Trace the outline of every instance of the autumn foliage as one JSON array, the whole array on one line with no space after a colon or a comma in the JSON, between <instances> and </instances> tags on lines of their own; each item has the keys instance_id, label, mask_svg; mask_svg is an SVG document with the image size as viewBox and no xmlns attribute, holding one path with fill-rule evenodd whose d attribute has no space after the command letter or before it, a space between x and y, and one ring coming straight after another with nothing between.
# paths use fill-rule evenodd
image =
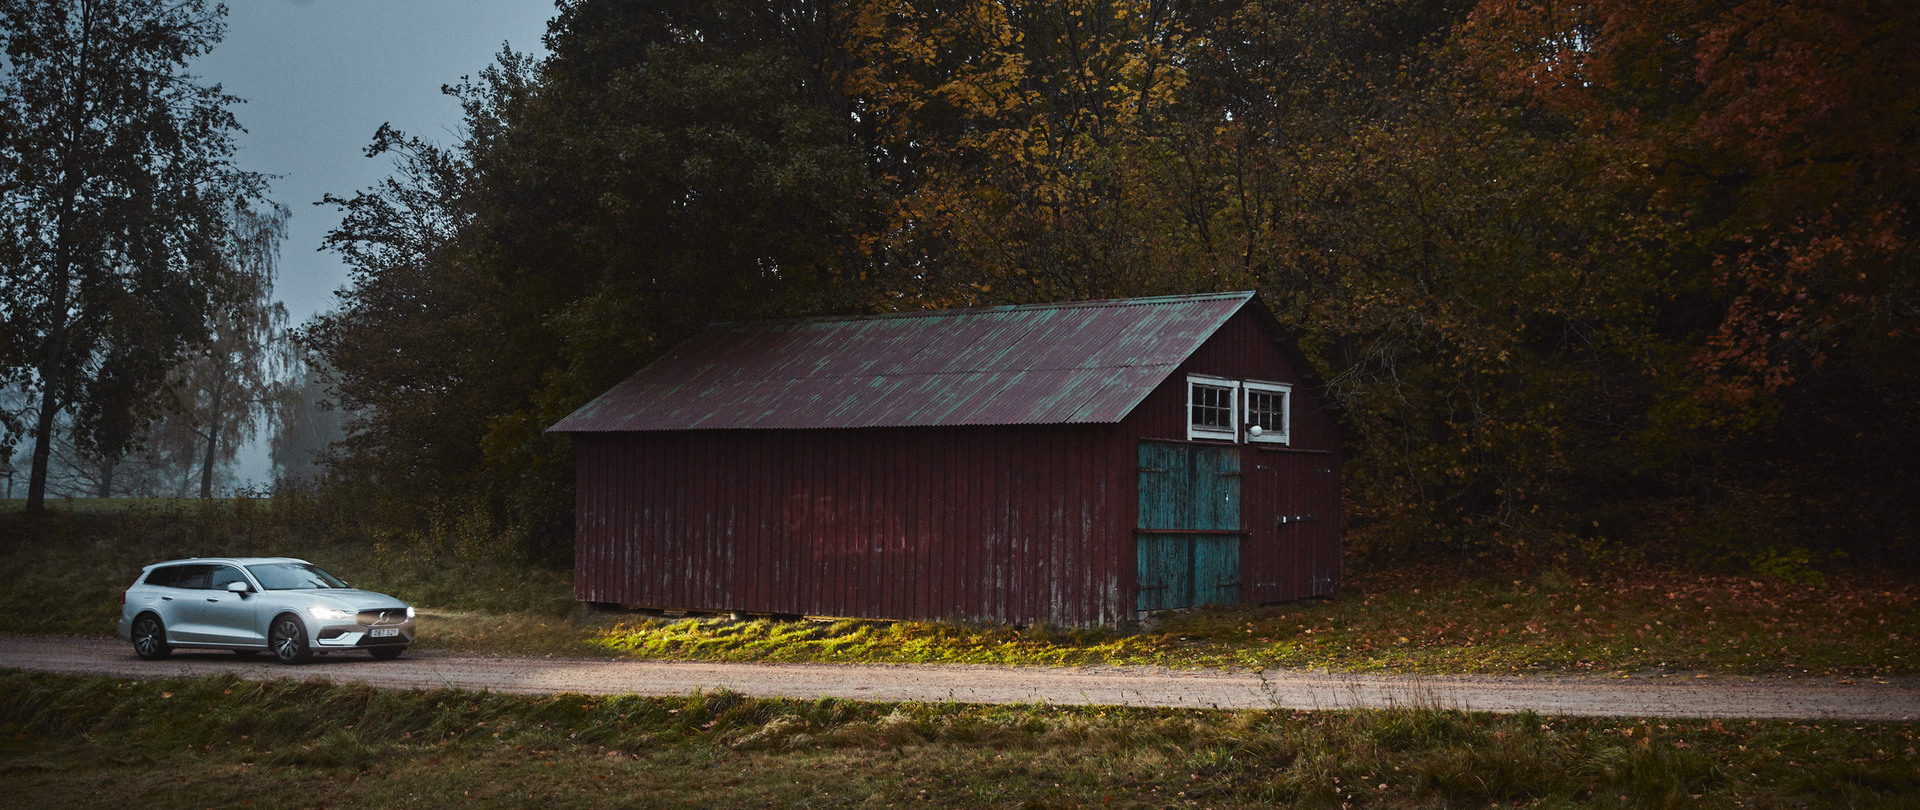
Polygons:
<instances>
[{"instance_id":1,"label":"autumn foliage","mask_svg":"<svg viewBox=\"0 0 1920 810\"><path fill-rule=\"evenodd\" d=\"M379 482L374 498L461 500L519 530L531 549L567 549L569 448L539 430L709 321L1256 288L1315 360L1348 424L1350 544L1365 555L1589 557L1627 547L1713 566L1798 574L1841 559L1877 565L1912 559L1920 426L1913 414L1917 294L1913 251L1920 12L1900 2L1396 0L671 2L561 2L542 62L512 55L455 91L468 106L468 136L443 146L384 132L373 148L401 159L395 181L339 202L350 215L333 242L359 273L341 308L308 331L339 373L339 396L364 414L344 450L343 482Z\"/></svg>"}]
</instances>

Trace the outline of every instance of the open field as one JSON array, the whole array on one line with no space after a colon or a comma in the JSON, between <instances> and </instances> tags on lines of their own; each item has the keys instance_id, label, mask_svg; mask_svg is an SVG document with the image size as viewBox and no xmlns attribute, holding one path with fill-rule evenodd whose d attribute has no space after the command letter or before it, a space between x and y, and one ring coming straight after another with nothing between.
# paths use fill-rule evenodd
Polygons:
<instances>
[{"instance_id":1,"label":"open field","mask_svg":"<svg viewBox=\"0 0 1920 810\"><path fill-rule=\"evenodd\" d=\"M669 660L1046 665L1143 665L1245 669L1312 667L1361 672L1517 674L1718 674L1762 676L1909 677L1920 675L1920 587L1889 578L1836 574L1815 585L1655 570L1632 570L1585 578L1553 570L1512 578L1464 578L1440 569L1358 575L1338 599L1252 608L1202 609L1117 628L1066 629L957 622L783 621L590 613L573 603L568 573L464 559L458 542L429 545L340 540L326 531L290 531L286 505L238 498L230 501L122 505L119 515L58 514L35 525L0 511L0 533L35 538L0 546L0 620L11 634L111 636L121 592L145 562L190 555L287 554L313 559L358 585L393 593L422 608L422 645L449 651Z\"/></svg>"},{"instance_id":2,"label":"open field","mask_svg":"<svg viewBox=\"0 0 1920 810\"><path fill-rule=\"evenodd\" d=\"M1381 711L1111 709L756 699L728 692L680 697L526 697L455 691L392 691L291 680L246 682L225 676L158 682L0 673L0 790L48 806L443 806L664 807L866 806L1037 807L1430 807L1504 805L1625 807L1920 807L1919 727L1911 723L1625 720L1474 714L1421 706ZM1359 576L1337 601L1173 614L1128 627L1075 630L946 622L777 621L592 614L572 604L567 574L478 561L461 537L388 542L280 503L239 500L210 503L126 503L117 511L57 513L35 522L0 512L0 617L14 634L109 636L120 591L144 562L199 554L287 554L315 559L359 585L395 593L424 607L422 640L428 650L664 660L1022 664L1140 664L1227 669L1310 667L1339 671L1569 674L1914 677L1920 594L1908 583L1832 575L1821 587L1653 570L1584 578L1555 571L1461 580L1441 571Z\"/></svg>"},{"instance_id":3,"label":"open field","mask_svg":"<svg viewBox=\"0 0 1920 810\"><path fill-rule=\"evenodd\" d=\"M580 807L1425 807L1506 805L1625 807L1912 807L1920 793L1920 727L1910 723L1592 720L1475 714L1420 708L1360 712L1208 711L753 699L725 692L669 698L505 695L451 690L387 691L315 681L244 681L224 677L145 682L0 672L0 790L46 807L365 806Z\"/></svg>"}]
</instances>

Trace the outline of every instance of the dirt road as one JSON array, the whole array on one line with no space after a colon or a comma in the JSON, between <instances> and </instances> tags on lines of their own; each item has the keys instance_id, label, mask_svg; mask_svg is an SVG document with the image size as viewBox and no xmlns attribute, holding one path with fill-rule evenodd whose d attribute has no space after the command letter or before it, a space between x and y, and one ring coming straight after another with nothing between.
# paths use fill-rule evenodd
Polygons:
<instances>
[{"instance_id":1,"label":"dirt road","mask_svg":"<svg viewBox=\"0 0 1920 810\"><path fill-rule=\"evenodd\" d=\"M779 665L619 661L477 656L415 651L396 661L377 662L361 654L335 654L295 668L221 652L181 652L163 662L139 661L125 642L86 639L0 638L0 668L137 678L186 677L223 673L251 679L320 677L387 688L457 688L503 692L671 695L724 688L751 696L811 699L823 696L861 700L1217 708L1288 708L1313 710L1413 706L1511 713L1529 709L1544 715L1892 720L1920 720L1920 684L1909 681L1798 679L1532 677L1433 677L1358 675L1292 671L1233 673L1146 668L1035 668L913 665L905 666Z\"/></svg>"}]
</instances>

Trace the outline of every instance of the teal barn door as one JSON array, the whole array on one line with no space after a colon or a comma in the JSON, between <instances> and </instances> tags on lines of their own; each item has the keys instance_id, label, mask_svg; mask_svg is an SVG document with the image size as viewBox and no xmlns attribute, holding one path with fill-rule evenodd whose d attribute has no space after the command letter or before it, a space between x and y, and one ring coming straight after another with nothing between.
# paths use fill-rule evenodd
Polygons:
<instances>
[{"instance_id":1,"label":"teal barn door","mask_svg":"<svg viewBox=\"0 0 1920 810\"><path fill-rule=\"evenodd\" d=\"M1138 450L1137 610L1147 611L1211 604L1233 604L1241 601L1240 574L1240 453L1238 447L1141 441Z\"/></svg>"}]
</instances>

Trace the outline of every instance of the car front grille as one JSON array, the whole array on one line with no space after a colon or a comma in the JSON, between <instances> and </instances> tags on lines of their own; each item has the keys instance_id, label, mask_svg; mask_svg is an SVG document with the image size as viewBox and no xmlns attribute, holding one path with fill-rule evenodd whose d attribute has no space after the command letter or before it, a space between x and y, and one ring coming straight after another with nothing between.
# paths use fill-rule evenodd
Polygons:
<instances>
[{"instance_id":1,"label":"car front grille","mask_svg":"<svg viewBox=\"0 0 1920 810\"><path fill-rule=\"evenodd\" d=\"M359 611L358 616L358 623L363 626L390 625L396 625L404 623L407 618L405 608L393 608L391 609L371 610Z\"/></svg>"}]
</instances>

